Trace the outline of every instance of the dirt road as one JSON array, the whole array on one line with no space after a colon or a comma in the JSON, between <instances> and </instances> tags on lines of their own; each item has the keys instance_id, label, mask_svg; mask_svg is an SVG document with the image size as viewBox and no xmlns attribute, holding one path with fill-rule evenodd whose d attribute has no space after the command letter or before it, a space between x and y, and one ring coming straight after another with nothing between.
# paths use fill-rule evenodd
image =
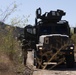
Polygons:
<instances>
[{"instance_id":1,"label":"dirt road","mask_svg":"<svg viewBox=\"0 0 76 75\"><path fill-rule=\"evenodd\" d=\"M49 70L40 70L38 71L34 71L33 75L76 75L76 71L64 70L56 70L58 71L53 70L47 71Z\"/></svg>"},{"instance_id":2,"label":"dirt road","mask_svg":"<svg viewBox=\"0 0 76 75\"><path fill-rule=\"evenodd\" d=\"M60 67L58 67L53 70L38 70L33 72L33 75L76 75L76 63L75 63L75 67L73 68L67 68L65 67L67 66L63 65ZM75 53L75 57L76 58L76 55ZM76 59L75 58L75 61L76 61Z\"/></svg>"},{"instance_id":3,"label":"dirt road","mask_svg":"<svg viewBox=\"0 0 76 75\"><path fill-rule=\"evenodd\" d=\"M76 75L76 65L74 68L70 69L71 68L66 68L65 65L61 65L63 66L57 67L53 70L44 70L34 69L33 75ZM27 63L30 63L28 65L32 64L31 65L33 64L33 50L32 52L28 52L28 56ZM76 58L76 53L75 56ZM76 59L75 60L76 62Z\"/></svg>"}]
</instances>

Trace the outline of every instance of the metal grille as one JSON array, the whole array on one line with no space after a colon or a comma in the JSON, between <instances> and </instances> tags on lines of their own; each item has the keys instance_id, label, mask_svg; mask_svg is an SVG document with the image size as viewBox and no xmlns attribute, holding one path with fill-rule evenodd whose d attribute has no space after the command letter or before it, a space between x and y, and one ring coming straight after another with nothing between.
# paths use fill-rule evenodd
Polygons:
<instances>
[{"instance_id":1,"label":"metal grille","mask_svg":"<svg viewBox=\"0 0 76 75\"><path fill-rule=\"evenodd\" d=\"M54 36L50 37L50 41L49 39L50 43L49 44L53 46L51 47L60 48L64 45L68 43L68 38L66 37L57 36Z\"/></svg>"}]
</instances>

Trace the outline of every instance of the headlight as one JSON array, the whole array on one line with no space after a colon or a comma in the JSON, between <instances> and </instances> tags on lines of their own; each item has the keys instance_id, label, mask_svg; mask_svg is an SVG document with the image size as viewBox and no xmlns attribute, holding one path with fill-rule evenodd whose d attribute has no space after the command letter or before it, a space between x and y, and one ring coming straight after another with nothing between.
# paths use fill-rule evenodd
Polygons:
<instances>
[{"instance_id":1,"label":"headlight","mask_svg":"<svg viewBox=\"0 0 76 75\"><path fill-rule=\"evenodd\" d=\"M39 50L42 50L44 48L40 47L39 46Z\"/></svg>"},{"instance_id":2,"label":"headlight","mask_svg":"<svg viewBox=\"0 0 76 75\"><path fill-rule=\"evenodd\" d=\"M70 47L71 50L75 48L74 47Z\"/></svg>"}]
</instances>

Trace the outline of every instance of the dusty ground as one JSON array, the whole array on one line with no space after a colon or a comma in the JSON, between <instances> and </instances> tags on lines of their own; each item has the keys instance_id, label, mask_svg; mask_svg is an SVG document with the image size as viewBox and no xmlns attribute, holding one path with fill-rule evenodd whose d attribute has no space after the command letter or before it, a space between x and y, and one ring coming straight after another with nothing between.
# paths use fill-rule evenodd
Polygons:
<instances>
[{"instance_id":1,"label":"dusty ground","mask_svg":"<svg viewBox=\"0 0 76 75\"><path fill-rule=\"evenodd\" d=\"M36 68L32 66L33 62L33 52L28 52L27 66L29 66L28 70L26 67L23 72L25 73L22 73L18 71L17 71L16 67L6 54L2 53L0 53L0 75L76 75L76 65L75 67L71 69L69 68L70 69L67 68L63 65L54 69L55 70L44 70L36 69ZM76 58L76 53L75 56ZM32 68L33 68L33 69L32 70Z\"/></svg>"},{"instance_id":2,"label":"dusty ground","mask_svg":"<svg viewBox=\"0 0 76 75\"><path fill-rule=\"evenodd\" d=\"M0 53L0 75L16 75L13 67L14 67L13 63L12 63L8 57L8 56L3 53Z\"/></svg>"},{"instance_id":3,"label":"dusty ground","mask_svg":"<svg viewBox=\"0 0 76 75\"><path fill-rule=\"evenodd\" d=\"M32 72L29 67L26 67L22 64L18 64L18 62L16 63L14 63L14 61L10 59L8 55L5 53L0 51L0 75L30 75L31 74L32 75ZM31 55L31 54L30 53L30 55ZM30 58L30 57L29 56L29 58ZM30 65L31 65L31 64L30 63ZM32 68L32 67L31 66L31 68Z\"/></svg>"},{"instance_id":4,"label":"dusty ground","mask_svg":"<svg viewBox=\"0 0 76 75\"><path fill-rule=\"evenodd\" d=\"M67 70L61 71L57 70L59 71L52 70L48 71L49 70L42 70L40 71L34 71L33 75L76 75L76 71L69 71Z\"/></svg>"},{"instance_id":5,"label":"dusty ground","mask_svg":"<svg viewBox=\"0 0 76 75\"><path fill-rule=\"evenodd\" d=\"M64 67L60 67L54 70L37 70L33 72L33 75L76 75L76 66L72 69L67 69L67 68L63 66Z\"/></svg>"},{"instance_id":6,"label":"dusty ground","mask_svg":"<svg viewBox=\"0 0 76 75\"><path fill-rule=\"evenodd\" d=\"M64 65L57 67L53 70L43 70L35 69L34 67L34 70L33 75L76 75L76 65L74 68L70 69L71 68L66 68L66 66ZM29 64L28 65L32 64L30 65L32 65L33 61L32 62L33 58L33 51L32 53L30 52L28 53L28 57L27 61ZM75 56L76 58L76 53Z\"/></svg>"}]
</instances>

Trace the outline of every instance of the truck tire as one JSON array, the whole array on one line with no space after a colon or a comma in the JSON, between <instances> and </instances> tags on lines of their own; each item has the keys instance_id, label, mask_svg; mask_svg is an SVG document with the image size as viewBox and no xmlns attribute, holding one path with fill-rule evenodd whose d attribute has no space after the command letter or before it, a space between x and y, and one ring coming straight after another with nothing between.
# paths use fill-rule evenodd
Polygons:
<instances>
[{"instance_id":1,"label":"truck tire","mask_svg":"<svg viewBox=\"0 0 76 75\"><path fill-rule=\"evenodd\" d=\"M66 64L67 68L73 68L74 66L74 54L70 55L66 55Z\"/></svg>"},{"instance_id":2,"label":"truck tire","mask_svg":"<svg viewBox=\"0 0 76 75\"><path fill-rule=\"evenodd\" d=\"M37 64L36 67L38 69L42 69L42 66L40 66L43 65L41 62L41 65L39 65L39 63L35 63Z\"/></svg>"},{"instance_id":3,"label":"truck tire","mask_svg":"<svg viewBox=\"0 0 76 75\"><path fill-rule=\"evenodd\" d=\"M42 69L43 62L37 60L37 59L36 57L35 64L36 68L38 69ZM38 63L41 62L41 64Z\"/></svg>"}]
</instances>

